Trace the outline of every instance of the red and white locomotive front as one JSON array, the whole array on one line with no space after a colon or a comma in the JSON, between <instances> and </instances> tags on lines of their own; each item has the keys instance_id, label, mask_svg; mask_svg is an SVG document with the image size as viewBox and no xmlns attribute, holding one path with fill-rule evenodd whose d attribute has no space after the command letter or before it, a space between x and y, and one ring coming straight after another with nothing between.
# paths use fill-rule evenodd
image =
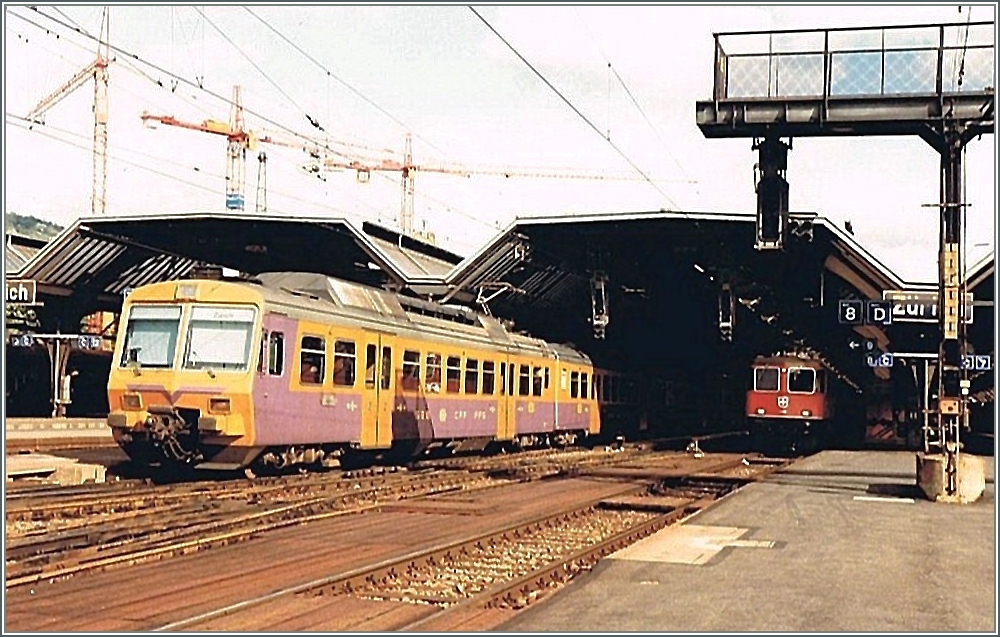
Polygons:
<instances>
[{"instance_id":1,"label":"red and white locomotive front","mask_svg":"<svg viewBox=\"0 0 1000 637\"><path fill-rule=\"evenodd\" d=\"M752 384L746 395L746 417L753 419L824 420L832 416L826 396L826 373L820 364L814 361L792 357L757 358L752 367Z\"/></svg>"}]
</instances>

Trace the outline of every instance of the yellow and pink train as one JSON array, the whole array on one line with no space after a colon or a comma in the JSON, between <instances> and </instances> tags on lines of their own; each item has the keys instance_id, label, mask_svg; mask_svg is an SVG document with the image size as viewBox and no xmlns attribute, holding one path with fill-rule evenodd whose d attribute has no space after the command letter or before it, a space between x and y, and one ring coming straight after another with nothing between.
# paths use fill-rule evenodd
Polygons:
<instances>
[{"instance_id":1,"label":"yellow and pink train","mask_svg":"<svg viewBox=\"0 0 1000 637\"><path fill-rule=\"evenodd\" d=\"M188 280L158 283L135 289L126 299L108 387L110 411L108 422L119 445L138 463L254 472L270 468L330 466L389 453L416 454L436 448L444 450L484 449L488 444L522 447L544 444L570 444L601 433L598 398L617 395L607 390L621 377L594 367L588 357L575 349L510 332L499 320L464 309L439 305L315 274L276 273L259 276L256 281Z\"/></svg>"}]
</instances>

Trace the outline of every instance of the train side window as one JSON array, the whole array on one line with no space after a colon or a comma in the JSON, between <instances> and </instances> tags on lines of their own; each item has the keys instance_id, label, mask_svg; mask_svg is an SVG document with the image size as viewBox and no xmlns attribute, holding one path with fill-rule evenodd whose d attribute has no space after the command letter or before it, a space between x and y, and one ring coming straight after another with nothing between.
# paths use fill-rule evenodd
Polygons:
<instances>
[{"instance_id":1,"label":"train side window","mask_svg":"<svg viewBox=\"0 0 1000 637\"><path fill-rule=\"evenodd\" d=\"M519 364L518 387L518 395L523 396L530 396L530 365Z\"/></svg>"},{"instance_id":2,"label":"train side window","mask_svg":"<svg viewBox=\"0 0 1000 637\"><path fill-rule=\"evenodd\" d=\"M442 358L440 354L434 353L429 353L426 358L426 391L429 393L440 393L441 389L441 368Z\"/></svg>"},{"instance_id":3,"label":"train side window","mask_svg":"<svg viewBox=\"0 0 1000 637\"><path fill-rule=\"evenodd\" d=\"M366 355L365 364L366 366L365 381L366 388L370 389L375 388L377 353L377 346L374 344L368 344L366 348Z\"/></svg>"},{"instance_id":4,"label":"train side window","mask_svg":"<svg viewBox=\"0 0 1000 637\"><path fill-rule=\"evenodd\" d=\"M270 332L268 339L268 353L267 362L269 375L280 376L283 374L284 349L284 337L282 332Z\"/></svg>"},{"instance_id":5,"label":"train side window","mask_svg":"<svg viewBox=\"0 0 1000 637\"><path fill-rule=\"evenodd\" d=\"M588 374L585 372L581 373L580 392L580 397L584 399L590 399L589 390L589 381Z\"/></svg>"},{"instance_id":6,"label":"train side window","mask_svg":"<svg viewBox=\"0 0 1000 637\"><path fill-rule=\"evenodd\" d=\"M575 371L571 372L570 385L570 396L575 399L579 397L579 372Z\"/></svg>"},{"instance_id":7,"label":"train side window","mask_svg":"<svg viewBox=\"0 0 1000 637\"><path fill-rule=\"evenodd\" d=\"M466 359L465 378L465 393L470 394L474 394L478 393L478 386L479 364L478 359Z\"/></svg>"},{"instance_id":8,"label":"train side window","mask_svg":"<svg viewBox=\"0 0 1000 637\"><path fill-rule=\"evenodd\" d=\"M790 368L788 371L788 391L796 393L813 393L815 388L815 370L808 368Z\"/></svg>"},{"instance_id":9,"label":"train side window","mask_svg":"<svg viewBox=\"0 0 1000 637\"><path fill-rule=\"evenodd\" d=\"M506 367L507 367L505 362L501 362L499 365L499 387L501 395L507 395L506 384Z\"/></svg>"},{"instance_id":10,"label":"train side window","mask_svg":"<svg viewBox=\"0 0 1000 637\"><path fill-rule=\"evenodd\" d=\"M460 391L461 373L461 361L460 357L448 357L447 362L446 375L447 373L447 385L446 389L448 393L456 393Z\"/></svg>"},{"instance_id":11,"label":"train side window","mask_svg":"<svg viewBox=\"0 0 1000 637\"><path fill-rule=\"evenodd\" d=\"M391 385L391 381L393 372L392 361L392 351L391 347L383 346L382 351L382 364L381 385L381 389L389 389Z\"/></svg>"},{"instance_id":12,"label":"train side window","mask_svg":"<svg viewBox=\"0 0 1000 637\"><path fill-rule=\"evenodd\" d=\"M544 389L548 389L550 386L550 368L545 366L544 371Z\"/></svg>"},{"instance_id":13,"label":"train side window","mask_svg":"<svg viewBox=\"0 0 1000 637\"><path fill-rule=\"evenodd\" d=\"M333 384L341 386L354 386L356 377L356 344L352 341L348 341L336 340L334 346L334 361Z\"/></svg>"},{"instance_id":14,"label":"train side window","mask_svg":"<svg viewBox=\"0 0 1000 637\"><path fill-rule=\"evenodd\" d=\"M493 395L495 391L495 363L492 361L483 361L482 382L482 391L483 395Z\"/></svg>"},{"instance_id":15,"label":"train side window","mask_svg":"<svg viewBox=\"0 0 1000 637\"><path fill-rule=\"evenodd\" d=\"M568 373L566 369L561 369L560 389L565 392L568 388L567 386L568 380Z\"/></svg>"},{"instance_id":16,"label":"train side window","mask_svg":"<svg viewBox=\"0 0 1000 637\"><path fill-rule=\"evenodd\" d=\"M510 363L507 368L507 378L506 382L507 390L507 395L514 396L514 384L515 364Z\"/></svg>"},{"instance_id":17,"label":"train side window","mask_svg":"<svg viewBox=\"0 0 1000 637\"><path fill-rule=\"evenodd\" d=\"M260 348L257 367L257 372L263 375L265 363L265 356L267 352L268 333L265 331L262 335L260 342L261 347Z\"/></svg>"},{"instance_id":18,"label":"train side window","mask_svg":"<svg viewBox=\"0 0 1000 637\"><path fill-rule=\"evenodd\" d=\"M754 369L754 391L778 391L779 385L779 368L771 367L760 367Z\"/></svg>"},{"instance_id":19,"label":"train side window","mask_svg":"<svg viewBox=\"0 0 1000 637\"><path fill-rule=\"evenodd\" d=\"M303 336L301 342L300 365L300 383L321 385L325 378L325 338L312 336Z\"/></svg>"},{"instance_id":20,"label":"train side window","mask_svg":"<svg viewBox=\"0 0 1000 637\"><path fill-rule=\"evenodd\" d=\"M402 390L407 391L415 391L420 389L420 354L418 351L404 350L402 368Z\"/></svg>"},{"instance_id":21,"label":"train side window","mask_svg":"<svg viewBox=\"0 0 1000 637\"><path fill-rule=\"evenodd\" d=\"M542 395L542 391L544 379L542 369L541 367L533 367L532 384L532 395L538 397Z\"/></svg>"}]
</instances>

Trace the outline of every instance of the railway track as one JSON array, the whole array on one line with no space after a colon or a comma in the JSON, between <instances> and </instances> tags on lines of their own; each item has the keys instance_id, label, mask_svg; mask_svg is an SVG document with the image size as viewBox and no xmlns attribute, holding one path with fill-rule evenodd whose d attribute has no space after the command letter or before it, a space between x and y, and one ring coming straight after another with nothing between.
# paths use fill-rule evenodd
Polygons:
<instances>
[{"instance_id":1,"label":"railway track","mask_svg":"<svg viewBox=\"0 0 1000 637\"><path fill-rule=\"evenodd\" d=\"M601 558L707 507L747 483L775 470L781 465L760 463L750 466L737 459L716 464L716 474L707 472L633 486L614 497L603 497L554 512L550 510L536 518L474 534L346 572L291 587L161 626L156 630L222 630L247 629L247 614L282 615L282 605L309 607L330 622L316 626L326 630L417 630L425 633L446 630L482 630L496 625L499 620L556 590L577 575L592 568ZM418 607L401 615L403 621L390 623L378 612L372 623L338 624L337 618L351 615L346 610L359 601ZM743 477L726 476L736 467L743 467Z\"/></svg>"},{"instance_id":2,"label":"railway track","mask_svg":"<svg viewBox=\"0 0 1000 637\"><path fill-rule=\"evenodd\" d=\"M528 457L505 456L483 466L474 459L452 463L452 470L442 471L440 467L423 467L415 470L373 469L335 474L320 474L290 478L156 486L115 483L68 489L22 490L9 502L6 514L6 584L8 588L72 574L141 562L238 542L270 530L378 507L386 503L461 490L477 490L516 481L530 480L565 471L568 466L609 464L628 457L602 451L589 451L589 458L576 453L552 451ZM520 472L517 476L498 475L513 466Z\"/></svg>"}]
</instances>

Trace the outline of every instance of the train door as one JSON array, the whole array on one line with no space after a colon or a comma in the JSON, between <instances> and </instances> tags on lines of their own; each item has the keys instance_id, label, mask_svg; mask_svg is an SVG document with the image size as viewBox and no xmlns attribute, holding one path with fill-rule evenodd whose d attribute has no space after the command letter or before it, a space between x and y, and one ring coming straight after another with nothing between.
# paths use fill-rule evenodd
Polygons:
<instances>
[{"instance_id":1,"label":"train door","mask_svg":"<svg viewBox=\"0 0 1000 637\"><path fill-rule=\"evenodd\" d=\"M394 404L394 384L395 380L393 371L392 344L378 334L366 333L364 356L365 372L363 393L362 448L386 448L392 445L392 419Z\"/></svg>"},{"instance_id":2,"label":"train door","mask_svg":"<svg viewBox=\"0 0 1000 637\"><path fill-rule=\"evenodd\" d=\"M504 372L502 382L503 386L503 390L501 398L503 419L502 421L503 425L502 437L506 440L510 440L514 438L516 434L516 417L514 385L515 370L516 366L508 352L504 357Z\"/></svg>"},{"instance_id":3,"label":"train door","mask_svg":"<svg viewBox=\"0 0 1000 637\"><path fill-rule=\"evenodd\" d=\"M513 416L513 412L511 408L511 399L509 391L508 375L511 367L510 357L506 353L501 355L498 373L498 391L496 396L498 421L497 434L498 438L502 440L509 440L513 438L514 433Z\"/></svg>"}]
</instances>

